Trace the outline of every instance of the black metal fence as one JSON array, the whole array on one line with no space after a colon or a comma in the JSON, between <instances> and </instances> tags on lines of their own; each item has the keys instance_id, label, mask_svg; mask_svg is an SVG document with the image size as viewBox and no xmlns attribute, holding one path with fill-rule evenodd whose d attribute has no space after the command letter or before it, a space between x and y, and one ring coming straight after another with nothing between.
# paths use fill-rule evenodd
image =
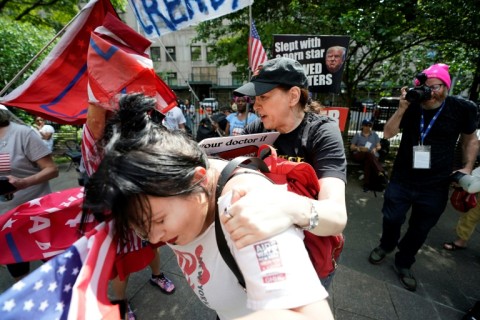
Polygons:
<instances>
[{"instance_id":1,"label":"black metal fence","mask_svg":"<svg viewBox=\"0 0 480 320\"><path fill-rule=\"evenodd\" d=\"M384 126L387 121L398 108L398 98L382 98L378 104L373 104L367 105L363 104L350 108L347 127L347 132L345 136L346 145L349 145L351 139L355 133L361 130L361 122L366 119L373 121L373 130L378 134L380 138L383 138L383 132ZM401 136L398 135L388 140L393 148L398 147Z\"/></svg>"}]
</instances>

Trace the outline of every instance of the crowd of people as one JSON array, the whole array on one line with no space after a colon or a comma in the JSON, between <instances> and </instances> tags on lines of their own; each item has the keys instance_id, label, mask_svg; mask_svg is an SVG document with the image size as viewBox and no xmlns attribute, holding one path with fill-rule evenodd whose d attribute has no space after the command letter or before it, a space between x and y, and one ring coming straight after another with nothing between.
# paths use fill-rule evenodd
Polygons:
<instances>
[{"instance_id":1,"label":"crowd of people","mask_svg":"<svg viewBox=\"0 0 480 320\"><path fill-rule=\"evenodd\" d=\"M341 234L347 225L346 187L347 177L347 157L341 132L336 121L326 115L324 107L309 96L307 75L300 62L287 58L277 58L263 62L249 82L233 91L233 105L221 109L220 113L204 116L193 139L193 120L198 114L187 99L163 115L156 115L155 100L139 93L125 95L119 100L118 110L105 127L109 134L98 142L104 152L99 167L87 180L83 208L83 222L93 215L101 221L112 219L121 244L125 245L135 237L145 245L164 243L171 248L194 293L222 319L295 319L300 316L310 319L330 319L334 317L326 299L335 271L318 279L303 242L303 230L324 237ZM364 191L368 191L376 178L381 177L388 183L383 198L382 215L382 231L379 243L368 256L369 262L377 266L386 260L387 255L395 251L394 269L401 283L407 290L416 291L417 281L412 270L416 255L447 206L456 145L460 137L463 144L463 166L458 171L471 175L479 149L477 134L477 107L468 101L448 95L452 82L446 64L433 64L416 77L416 86L431 94L420 99L410 99L408 87L402 87L398 109L386 123L383 137L389 139L402 131L401 141L388 182L387 172L378 158L382 147L378 134L372 130L373 119L365 119L348 146L352 160L362 163L364 174ZM205 138L276 131L280 134L273 144L280 157L312 165L321 190L316 199L309 199L274 185L263 176L248 168L239 168L218 195L216 186L227 161L209 157L197 142ZM0 202L0 214L22 203L50 192L48 181L58 175L58 170L51 157L54 129L37 116L33 128L12 121L6 108L0 109L0 170L17 189L12 200ZM246 280L246 290L238 286L236 277L222 260L215 239L215 214L222 203L225 208L220 220L230 249ZM458 221L456 240L444 243L443 248L450 251L464 249L480 217L478 205ZM150 282L166 293L172 293L176 286L160 271L159 254L155 248L155 257L150 264L152 275ZM120 301L126 318L135 319L126 297L126 280L115 279L112 283L114 296L111 301ZM345 47L332 47L327 53L327 61L331 61L329 72L339 71L345 59ZM273 262L261 264L258 249L259 242L282 254ZM9 272L17 281L29 273L28 263L7 265ZM276 275L282 274L282 281L265 282L264 271L274 267ZM186 255L196 258L192 266L181 258ZM402 227L411 211L408 227L402 237Z\"/></svg>"}]
</instances>

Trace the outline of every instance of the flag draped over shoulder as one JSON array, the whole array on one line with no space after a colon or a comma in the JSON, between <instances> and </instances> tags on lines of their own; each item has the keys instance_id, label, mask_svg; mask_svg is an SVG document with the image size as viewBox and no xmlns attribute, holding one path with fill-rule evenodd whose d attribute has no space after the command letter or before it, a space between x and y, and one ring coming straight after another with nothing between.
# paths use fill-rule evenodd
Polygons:
<instances>
[{"instance_id":1,"label":"flag draped over shoulder","mask_svg":"<svg viewBox=\"0 0 480 320\"><path fill-rule=\"evenodd\" d=\"M47 119L60 123L79 124L84 123L87 115L88 102L87 89L87 57L88 45L91 33L97 26L101 25L107 12L117 15L109 0L90 0L67 29L59 42L52 50L39 67L23 84L7 95L0 99L1 103L10 106L17 107L42 116Z\"/></svg>"},{"instance_id":2,"label":"flag draped over shoulder","mask_svg":"<svg viewBox=\"0 0 480 320\"><path fill-rule=\"evenodd\" d=\"M112 222L102 223L78 240L66 251L45 263L29 275L16 283L6 291L0 295L0 318L6 320L34 318L39 319L75 319L79 320L98 319L120 319L118 306L112 306L107 297L108 281L114 262L116 245L112 233Z\"/></svg>"},{"instance_id":3,"label":"flag draped over shoulder","mask_svg":"<svg viewBox=\"0 0 480 320\"><path fill-rule=\"evenodd\" d=\"M158 1L128 0L131 6L139 23L148 39L159 39L162 35L179 30L198 23L220 17L227 14L237 11L253 4L253 0L238 0L216 1Z\"/></svg>"},{"instance_id":4,"label":"flag draped over shoulder","mask_svg":"<svg viewBox=\"0 0 480 320\"><path fill-rule=\"evenodd\" d=\"M252 71L256 70L258 66L267 60L267 56L261 41L253 20L252 19L251 25L249 41L248 47L249 65Z\"/></svg>"},{"instance_id":5,"label":"flag draped over shoulder","mask_svg":"<svg viewBox=\"0 0 480 320\"><path fill-rule=\"evenodd\" d=\"M25 203L5 213L0 216L0 264L5 264L43 259L47 259L59 254L69 247L80 237L79 228L82 211L83 195L83 188L79 187L52 193ZM88 231L98 224L92 217L85 226Z\"/></svg>"}]
</instances>

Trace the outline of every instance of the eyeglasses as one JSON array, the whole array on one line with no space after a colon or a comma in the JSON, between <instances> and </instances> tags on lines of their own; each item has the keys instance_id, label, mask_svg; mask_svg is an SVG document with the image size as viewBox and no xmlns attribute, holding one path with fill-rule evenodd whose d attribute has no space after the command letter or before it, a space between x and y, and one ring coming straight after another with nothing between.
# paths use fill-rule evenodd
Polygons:
<instances>
[{"instance_id":1,"label":"eyeglasses","mask_svg":"<svg viewBox=\"0 0 480 320\"><path fill-rule=\"evenodd\" d=\"M428 86L426 86L432 90L432 91L436 92L440 90L444 84L433 84L435 85Z\"/></svg>"},{"instance_id":2,"label":"eyeglasses","mask_svg":"<svg viewBox=\"0 0 480 320\"><path fill-rule=\"evenodd\" d=\"M45 120L41 119L37 119L34 121L38 122L42 122Z\"/></svg>"}]
</instances>

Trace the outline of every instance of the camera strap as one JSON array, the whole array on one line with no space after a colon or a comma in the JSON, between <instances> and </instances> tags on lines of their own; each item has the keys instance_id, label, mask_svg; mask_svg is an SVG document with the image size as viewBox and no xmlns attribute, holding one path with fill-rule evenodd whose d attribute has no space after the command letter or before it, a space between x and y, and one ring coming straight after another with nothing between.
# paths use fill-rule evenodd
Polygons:
<instances>
[{"instance_id":1,"label":"camera strap","mask_svg":"<svg viewBox=\"0 0 480 320\"><path fill-rule=\"evenodd\" d=\"M421 112L420 129L420 145L424 145L424 140L433 125L441 112L443 109L445 104L445 100L440 107L439 109L431 120L426 128L425 129L424 118L424 110L425 109L421 108Z\"/></svg>"}]
</instances>

